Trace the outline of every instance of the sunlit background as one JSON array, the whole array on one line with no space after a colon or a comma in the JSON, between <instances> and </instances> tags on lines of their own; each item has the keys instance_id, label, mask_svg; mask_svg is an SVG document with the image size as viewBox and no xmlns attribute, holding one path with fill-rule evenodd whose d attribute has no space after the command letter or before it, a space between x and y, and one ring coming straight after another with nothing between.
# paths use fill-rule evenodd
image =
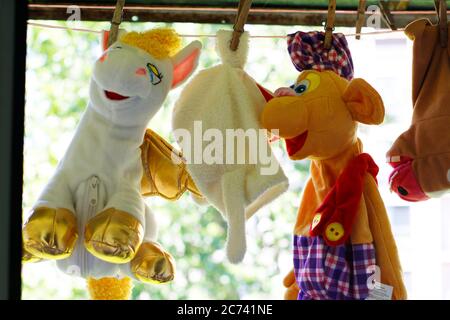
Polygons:
<instances>
[{"instance_id":1,"label":"sunlit background","mask_svg":"<svg viewBox=\"0 0 450 320\"><path fill-rule=\"evenodd\" d=\"M147 198L147 202L158 217L160 228L159 242L175 256L178 274L172 283L163 285L145 285L135 282L133 299L283 299L282 277L292 268L291 239L302 189L308 175L308 161L294 162L288 159L281 144L274 144L276 154L290 181L290 190L261 210L247 223L248 251L242 264L233 265L226 261L224 249L226 233L226 224L219 213L211 207L199 207L186 195L176 202L170 202L157 198ZM374 127L360 126L360 134L366 150L372 155L380 167L379 180L380 190L389 212L403 267L405 281L410 299L450 299L450 234L446 228L450 226L450 198L437 199L418 204L405 202L389 192L387 180L391 168L385 163L385 154L397 136L409 126L412 112L411 99L411 44L401 32L374 36L364 36L358 41L351 36L347 37L355 65L355 75L366 79L379 91L385 103L387 116L383 125ZM25 217L53 172L71 139L77 124L87 104L89 81L93 63L101 54L99 34L76 31L50 29L30 26L28 30L27 49L25 148L23 209ZM271 90L292 84L298 74L290 60L284 39L254 38L251 42L246 71L260 83ZM85 280L66 275L59 271L53 262L42 262L23 266L23 299L88 299ZM164 24L144 23L122 23L124 29L140 31L157 26L173 26L180 34L213 35L217 30L231 26L187 23ZM163 107L148 125L173 143L170 133L172 108L182 88L178 88L170 93ZM203 49L198 70L210 67L220 63L214 49L214 38L202 37ZM283 35L297 31L297 27L250 25L245 27L252 35ZM94 30L109 29L109 23L62 22L48 21L51 25L88 28ZM336 32L353 33L352 28L337 28ZM184 38L185 44L195 38ZM317 29L300 27L304 31Z\"/></svg>"}]
</instances>

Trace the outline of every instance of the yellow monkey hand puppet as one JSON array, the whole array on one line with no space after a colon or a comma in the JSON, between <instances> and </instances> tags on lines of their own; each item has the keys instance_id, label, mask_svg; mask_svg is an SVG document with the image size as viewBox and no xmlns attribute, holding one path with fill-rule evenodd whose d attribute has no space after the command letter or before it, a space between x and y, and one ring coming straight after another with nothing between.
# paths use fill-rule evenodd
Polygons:
<instances>
[{"instance_id":1,"label":"yellow monkey hand puppet","mask_svg":"<svg viewBox=\"0 0 450 320\"><path fill-rule=\"evenodd\" d=\"M275 93L275 97L266 104L261 119L264 127L270 130L277 129L280 137L284 139L289 157L293 160L311 159L310 175L303 192L294 231L294 269L285 279L284 284L288 289L284 298L304 300L359 300L372 298L371 293L380 285L393 291L387 299L405 299L406 295L396 246L385 207L378 190L376 178L378 168L370 156L363 152L361 140L357 137L358 122L366 124L380 124L384 118L384 106L381 98L374 88L362 79L346 80L352 78L353 70L348 70L352 64L344 35L333 35L333 48L327 52L322 47L323 33L312 32L308 33L299 32L290 36L289 49L295 65L302 71L291 88L280 88ZM343 59L329 60L333 56Z\"/></svg>"}]
</instances>

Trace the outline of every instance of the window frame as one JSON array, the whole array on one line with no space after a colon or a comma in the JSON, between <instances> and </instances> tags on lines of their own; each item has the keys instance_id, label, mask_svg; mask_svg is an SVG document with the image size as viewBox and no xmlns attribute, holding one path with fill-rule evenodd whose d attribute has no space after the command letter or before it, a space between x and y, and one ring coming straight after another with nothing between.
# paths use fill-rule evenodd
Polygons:
<instances>
[{"instance_id":1,"label":"window frame","mask_svg":"<svg viewBox=\"0 0 450 320\"><path fill-rule=\"evenodd\" d=\"M3 31L3 47L0 51L0 95L1 99L0 116L0 147L2 156L0 158L0 299L6 299L19 300L21 296L21 270L22 238L21 234L22 218L23 160L24 125L25 70L26 52L26 25L27 1L18 1L0 0L0 27Z\"/></svg>"}]
</instances>

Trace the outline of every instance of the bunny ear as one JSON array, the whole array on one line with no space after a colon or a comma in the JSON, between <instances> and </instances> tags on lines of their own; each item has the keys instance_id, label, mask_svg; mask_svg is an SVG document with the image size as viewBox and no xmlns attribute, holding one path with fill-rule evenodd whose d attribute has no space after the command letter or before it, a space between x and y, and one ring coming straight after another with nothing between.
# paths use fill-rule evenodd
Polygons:
<instances>
[{"instance_id":1,"label":"bunny ear","mask_svg":"<svg viewBox=\"0 0 450 320\"><path fill-rule=\"evenodd\" d=\"M110 31L102 30L101 33L101 41L102 51L106 51L107 47L108 49L109 32Z\"/></svg>"},{"instance_id":2,"label":"bunny ear","mask_svg":"<svg viewBox=\"0 0 450 320\"><path fill-rule=\"evenodd\" d=\"M102 51L106 51L108 48L109 35L109 31L106 30L102 30L101 33L101 39ZM127 32L123 29L119 29L118 35L118 39L126 33Z\"/></svg>"},{"instance_id":3,"label":"bunny ear","mask_svg":"<svg viewBox=\"0 0 450 320\"><path fill-rule=\"evenodd\" d=\"M173 66L173 72L172 89L178 86L186 80L195 70L197 66L201 48L202 48L201 42L197 41L193 41L173 57L171 58Z\"/></svg>"}]
</instances>

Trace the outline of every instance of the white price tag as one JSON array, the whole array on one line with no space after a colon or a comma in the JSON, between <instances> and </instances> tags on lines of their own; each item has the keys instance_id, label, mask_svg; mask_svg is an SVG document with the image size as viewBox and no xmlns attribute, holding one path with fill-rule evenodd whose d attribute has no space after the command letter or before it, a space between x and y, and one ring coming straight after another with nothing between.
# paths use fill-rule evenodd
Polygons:
<instances>
[{"instance_id":1,"label":"white price tag","mask_svg":"<svg viewBox=\"0 0 450 320\"><path fill-rule=\"evenodd\" d=\"M374 288L369 291L369 296L365 299L368 300L391 300L392 298L393 287L391 286L377 282L374 284Z\"/></svg>"}]
</instances>

